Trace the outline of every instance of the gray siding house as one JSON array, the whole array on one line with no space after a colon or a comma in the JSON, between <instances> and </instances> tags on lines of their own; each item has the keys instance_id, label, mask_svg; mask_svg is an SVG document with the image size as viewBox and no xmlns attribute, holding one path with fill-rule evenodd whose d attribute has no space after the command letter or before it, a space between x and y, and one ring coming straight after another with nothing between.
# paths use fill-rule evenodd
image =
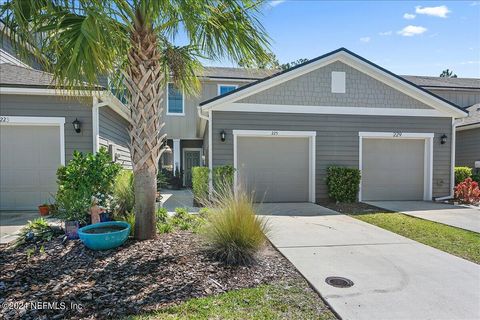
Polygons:
<instances>
[{"instance_id":1,"label":"gray siding house","mask_svg":"<svg viewBox=\"0 0 480 320\"><path fill-rule=\"evenodd\" d=\"M470 117L463 119L467 114L463 109L479 102L478 80L409 76L400 77L343 48L286 71L207 67L198 75L202 84L201 91L197 96L187 96L171 84L166 89L164 103L160 105L171 152L165 153L160 160L161 167L183 174L183 185L191 186L191 167L201 165L212 167L228 164L236 166L236 184L255 192L257 200L289 202L306 201L315 202L326 198L326 169L330 164L358 168L362 171L360 200L428 200L452 195L454 158L458 165L474 166L478 158L479 129L470 107ZM29 66L10 53L8 43L3 43L0 55L0 210L32 209L49 199L56 189L55 174L57 167L71 159L73 151L94 152L105 146L114 160L131 170L128 128L129 110L114 96L104 89L87 96L51 88L55 85L50 74ZM80 132L75 131L72 124L77 119L81 124ZM225 141L221 139L222 131L226 133Z\"/></svg>"},{"instance_id":2,"label":"gray siding house","mask_svg":"<svg viewBox=\"0 0 480 320\"><path fill-rule=\"evenodd\" d=\"M306 63L201 103L202 116L208 118L208 133L209 167L232 163L236 169L235 182L250 192L254 190L257 200L268 202L293 202L306 201L315 202L327 198L326 179L326 167L336 165L359 168L362 174L359 200L428 200L452 195L453 184L455 119L465 117L466 113L457 105L403 78L392 73L345 49L341 48ZM222 141L220 132L226 132L226 138Z\"/></svg>"}]
</instances>

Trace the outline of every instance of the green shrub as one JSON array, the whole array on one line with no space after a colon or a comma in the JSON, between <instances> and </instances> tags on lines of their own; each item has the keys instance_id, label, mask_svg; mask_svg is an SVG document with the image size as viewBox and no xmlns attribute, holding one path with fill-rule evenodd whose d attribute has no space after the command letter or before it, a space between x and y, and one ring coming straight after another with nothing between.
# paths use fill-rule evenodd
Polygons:
<instances>
[{"instance_id":1,"label":"green shrub","mask_svg":"<svg viewBox=\"0 0 480 320\"><path fill-rule=\"evenodd\" d=\"M333 166L327 167L327 180L328 194L330 198L337 202L355 202L357 199L357 195L359 191L360 179L360 169Z\"/></svg>"},{"instance_id":2,"label":"green shrub","mask_svg":"<svg viewBox=\"0 0 480 320\"><path fill-rule=\"evenodd\" d=\"M472 180L480 184L480 170L478 171L471 176Z\"/></svg>"},{"instance_id":3,"label":"green shrub","mask_svg":"<svg viewBox=\"0 0 480 320\"><path fill-rule=\"evenodd\" d=\"M234 174L235 170L233 166L231 165L223 165L225 166L220 166L213 168L212 178L213 180L213 188L216 190L222 189L222 188L225 184L233 187L234 179Z\"/></svg>"},{"instance_id":4,"label":"green shrub","mask_svg":"<svg viewBox=\"0 0 480 320\"><path fill-rule=\"evenodd\" d=\"M168 217L168 212L166 208L158 208L156 212L156 219L157 223L167 223Z\"/></svg>"},{"instance_id":5,"label":"green shrub","mask_svg":"<svg viewBox=\"0 0 480 320\"><path fill-rule=\"evenodd\" d=\"M157 175L157 191L158 191L167 187L168 185L169 179L170 179L164 170L159 170L158 174Z\"/></svg>"},{"instance_id":6,"label":"green shrub","mask_svg":"<svg viewBox=\"0 0 480 320\"><path fill-rule=\"evenodd\" d=\"M256 215L251 195L241 190L234 194L228 182L222 186L220 191L215 191L208 206L207 222L202 232L206 240L208 252L216 259L224 263L234 265L243 265L250 264L255 261L255 255L265 242L265 234L268 230L267 224L266 220Z\"/></svg>"},{"instance_id":7,"label":"green shrub","mask_svg":"<svg viewBox=\"0 0 480 320\"><path fill-rule=\"evenodd\" d=\"M135 222L135 214L132 212L128 212L130 213L127 213L118 217L117 220L127 222L130 226L130 233L129 235L133 237L134 236Z\"/></svg>"},{"instance_id":8,"label":"green shrub","mask_svg":"<svg viewBox=\"0 0 480 320\"><path fill-rule=\"evenodd\" d=\"M457 185L461 182L462 182L466 179L472 176L472 169L468 167L455 167L455 185Z\"/></svg>"},{"instance_id":9,"label":"green shrub","mask_svg":"<svg viewBox=\"0 0 480 320\"><path fill-rule=\"evenodd\" d=\"M209 171L208 167L192 167L192 188L195 200L200 202L207 197L209 189Z\"/></svg>"},{"instance_id":10,"label":"green shrub","mask_svg":"<svg viewBox=\"0 0 480 320\"><path fill-rule=\"evenodd\" d=\"M115 183L113 189L113 199L115 206L115 214L124 214L128 212L133 212L135 203L134 182L134 176L132 170L123 170L116 176Z\"/></svg>"},{"instance_id":11,"label":"green shrub","mask_svg":"<svg viewBox=\"0 0 480 320\"><path fill-rule=\"evenodd\" d=\"M157 222L156 226L157 230L158 233L161 234L168 233L172 232L173 228L174 227L170 224L166 223Z\"/></svg>"},{"instance_id":12,"label":"green shrub","mask_svg":"<svg viewBox=\"0 0 480 320\"><path fill-rule=\"evenodd\" d=\"M50 226L44 218L37 218L32 221L28 221L28 224L22 228L18 235L18 238L14 242L15 247L28 243L34 243L50 241L55 237L63 233L60 228Z\"/></svg>"},{"instance_id":13,"label":"green shrub","mask_svg":"<svg viewBox=\"0 0 480 320\"><path fill-rule=\"evenodd\" d=\"M92 200L92 196L96 196L100 195L102 199L109 200L108 196L113 193L113 187L116 176L121 171L121 165L111 162L111 157L105 148L102 148L95 154L90 153L85 155L74 150L73 157L66 166L60 167L57 171L57 180L58 188L56 196L56 205L58 209L57 217L68 220L83 220L87 215ZM103 202L98 204L106 206Z\"/></svg>"}]
</instances>

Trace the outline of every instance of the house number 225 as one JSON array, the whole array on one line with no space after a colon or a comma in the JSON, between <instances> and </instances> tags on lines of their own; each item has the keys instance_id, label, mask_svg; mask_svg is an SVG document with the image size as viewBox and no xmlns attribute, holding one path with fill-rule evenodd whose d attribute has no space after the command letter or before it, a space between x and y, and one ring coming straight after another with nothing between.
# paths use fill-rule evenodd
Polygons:
<instances>
[{"instance_id":1,"label":"house number 225","mask_svg":"<svg viewBox=\"0 0 480 320\"><path fill-rule=\"evenodd\" d=\"M393 137L401 137L402 136L402 132L394 132L393 135Z\"/></svg>"},{"instance_id":2,"label":"house number 225","mask_svg":"<svg viewBox=\"0 0 480 320\"><path fill-rule=\"evenodd\" d=\"M278 136L279 132L277 131L272 131L271 135L274 136Z\"/></svg>"}]
</instances>

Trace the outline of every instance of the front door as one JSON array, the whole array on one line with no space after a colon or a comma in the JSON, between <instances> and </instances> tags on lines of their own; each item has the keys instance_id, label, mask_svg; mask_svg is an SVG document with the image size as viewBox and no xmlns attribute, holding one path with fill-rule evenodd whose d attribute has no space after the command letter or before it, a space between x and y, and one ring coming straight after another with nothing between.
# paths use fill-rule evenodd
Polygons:
<instances>
[{"instance_id":1,"label":"front door","mask_svg":"<svg viewBox=\"0 0 480 320\"><path fill-rule=\"evenodd\" d=\"M200 151L185 150L184 153L184 158L185 156L184 162L185 166L184 167L184 185L190 187L192 184L192 167L199 166L200 166Z\"/></svg>"}]
</instances>

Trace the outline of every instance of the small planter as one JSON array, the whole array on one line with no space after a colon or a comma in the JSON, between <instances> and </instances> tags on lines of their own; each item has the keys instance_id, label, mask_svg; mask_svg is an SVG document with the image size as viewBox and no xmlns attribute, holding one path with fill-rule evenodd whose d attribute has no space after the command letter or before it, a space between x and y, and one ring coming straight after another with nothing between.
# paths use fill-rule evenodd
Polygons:
<instances>
[{"instance_id":1,"label":"small planter","mask_svg":"<svg viewBox=\"0 0 480 320\"><path fill-rule=\"evenodd\" d=\"M78 230L79 237L86 247L92 250L109 250L120 246L127 240L130 233L130 224L122 221L112 221L110 222L102 222L86 226Z\"/></svg>"},{"instance_id":2,"label":"small planter","mask_svg":"<svg viewBox=\"0 0 480 320\"><path fill-rule=\"evenodd\" d=\"M72 240L79 239L78 231L80 226L78 221L65 221L65 233L68 239Z\"/></svg>"},{"instance_id":3,"label":"small planter","mask_svg":"<svg viewBox=\"0 0 480 320\"><path fill-rule=\"evenodd\" d=\"M47 216L49 214L50 210L50 206L48 205L40 205L39 207L38 205L39 212L41 216Z\"/></svg>"}]
</instances>

